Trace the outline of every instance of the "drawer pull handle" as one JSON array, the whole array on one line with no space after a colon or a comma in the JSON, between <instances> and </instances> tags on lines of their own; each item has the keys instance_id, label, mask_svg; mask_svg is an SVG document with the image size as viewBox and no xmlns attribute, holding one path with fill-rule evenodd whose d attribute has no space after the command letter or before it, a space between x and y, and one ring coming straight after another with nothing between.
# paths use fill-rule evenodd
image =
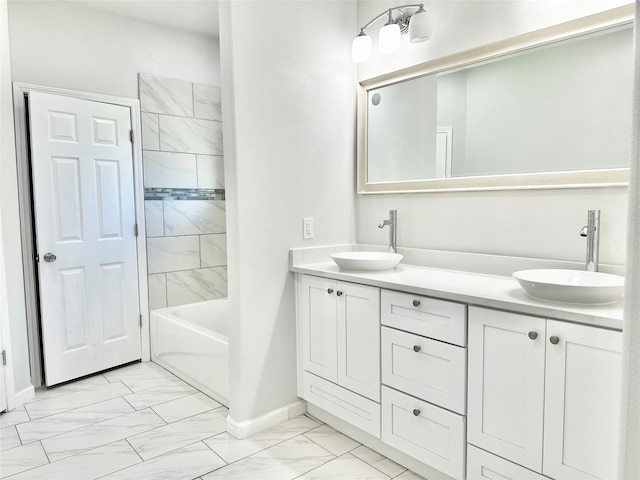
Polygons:
<instances>
[{"instance_id":1,"label":"drawer pull handle","mask_svg":"<svg viewBox=\"0 0 640 480\"><path fill-rule=\"evenodd\" d=\"M420 305L420 301L418 300L413 300L412 304L413 304L414 307L418 307Z\"/></svg>"},{"instance_id":2,"label":"drawer pull handle","mask_svg":"<svg viewBox=\"0 0 640 480\"><path fill-rule=\"evenodd\" d=\"M417 353L421 350L421 347L418 345L414 345L413 347L413 351Z\"/></svg>"},{"instance_id":3,"label":"drawer pull handle","mask_svg":"<svg viewBox=\"0 0 640 480\"><path fill-rule=\"evenodd\" d=\"M413 412L414 416L419 416L421 412L420 411L419 409L413 409Z\"/></svg>"},{"instance_id":4,"label":"drawer pull handle","mask_svg":"<svg viewBox=\"0 0 640 480\"><path fill-rule=\"evenodd\" d=\"M337 296L342 296L343 292L342 291L338 291L336 292Z\"/></svg>"},{"instance_id":5,"label":"drawer pull handle","mask_svg":"<svg viewBox=\"0 0 640 480\"><path fill-rule=\"evenodd\" d=\"M331 294L335 291L333 289L329 288L328 290L327 288L327 293L330 294Z\"/></svg>"},{"instance_id":6,"label":"drawer pull handle","mask_svg":"<svg viewBox=\"0 0 640 480\"><path fill-rule=\"evenodd\" d=\"M528 333L528 337L532 340L536 340L538 336L537 332L533 331L531 331Z\"/></svg>"},{"instance_id":7,"label":"drawer pull handle","mask_svg":"<svg viewBox=\"0 0 640 480\"><path fill-rule=\"evenodd\" d=\"M556 345L558 344L560 340L558 336L551 336L550 339L549 338L551 344Z\"/></svg>"}]
</instances>

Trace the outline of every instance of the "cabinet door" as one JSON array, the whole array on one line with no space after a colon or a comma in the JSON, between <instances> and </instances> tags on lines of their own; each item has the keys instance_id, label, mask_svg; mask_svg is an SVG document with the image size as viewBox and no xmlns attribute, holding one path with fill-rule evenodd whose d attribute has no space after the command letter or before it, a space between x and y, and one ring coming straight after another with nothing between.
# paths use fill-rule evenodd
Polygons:
<instances>
[{"instance_id":1,"label":"cabinet door","mask_svg":"<svg viewBox=\"0 0 640 480\"><path fill-rule=\"evenodd\" d=\"M544 441L544 459L543 474L558 479L593 478L606 479L618 478L616 464L617 460L620 404L620 389L622 336L620 332L548 320L547 326L545 402Z\"/></svg>"},{"instance_id":2,"label":"cabinet door","mask_svg":"<svg viewBox=\"0 0 640 480\"><path fill-rule=\"evenodd\" d=\"M337 382L337 329L336 306L336 281L305 275L302 278L300 295L301 307L300 311L302 332L302 347L303 369L333 382Z\"/></svg>"},{"instance_id":3,"label":"cabinet door","mask_svg":"<svg viewBox=\"0 0 640 480\"><path fill-rule=\"evenodd\" d=\"M470 306L469 313L468 375L468 442L538 472L542 470L543 410L544 400L545 324L544 319Z\"/></svg>"},{"instance_id":4,"label":"cabinet door","mask_svg":"<svg viewBox=\"0 0 640 480\"><path fill-rule=\"evenodd\" d=\"M467 469L466 480L547 480L546 477L482 450L471 445L468 445L467 452Z\"/></svg>"},{"instance_id":5,"label":"cabinet door","mask_svg":"<svg viewBox=\"0 0 640 480\"><path fill-rule=\"evenodd\" d=\"M378 288L339 282L336 287L338 330L337 338L338 350L338 381L340 385L380 403L380 292Z\"/></svg>"}]
</instances>

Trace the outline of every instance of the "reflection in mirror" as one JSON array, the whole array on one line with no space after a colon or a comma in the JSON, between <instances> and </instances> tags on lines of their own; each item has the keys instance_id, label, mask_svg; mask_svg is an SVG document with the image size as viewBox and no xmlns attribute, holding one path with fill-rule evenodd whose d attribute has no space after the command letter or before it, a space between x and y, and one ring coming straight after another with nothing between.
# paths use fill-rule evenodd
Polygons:
<instances>
[{"instance_id":1,"label":"reflection in mirror","mask_svg":"<svg viewBox=\"0 0 640 480\"><path fill-rule=\"evenodd\" d=\"M367 183L410 181L429 179L610 169L627 167L630 147L632 90L632 28L625 26L542 46L461 69L445 71L367 90Z\"/></svg>"}]
</instances>

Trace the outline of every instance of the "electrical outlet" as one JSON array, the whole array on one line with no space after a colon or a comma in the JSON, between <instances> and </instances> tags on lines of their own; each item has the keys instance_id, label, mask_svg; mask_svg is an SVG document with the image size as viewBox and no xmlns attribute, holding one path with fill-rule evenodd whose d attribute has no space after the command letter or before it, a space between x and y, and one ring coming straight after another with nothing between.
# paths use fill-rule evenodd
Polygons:
<instances>
[{"instance_id":1,"label":"electrical outlet","mask_svg":"<svg viewBox=\"0 0 640 480\"><path fill-rule=\"evenodd\" d=\"M303 218L303 239L313 239L314 237L314 219L315 218L312 217L308 218Z\"/></svg>"}]
</instances>

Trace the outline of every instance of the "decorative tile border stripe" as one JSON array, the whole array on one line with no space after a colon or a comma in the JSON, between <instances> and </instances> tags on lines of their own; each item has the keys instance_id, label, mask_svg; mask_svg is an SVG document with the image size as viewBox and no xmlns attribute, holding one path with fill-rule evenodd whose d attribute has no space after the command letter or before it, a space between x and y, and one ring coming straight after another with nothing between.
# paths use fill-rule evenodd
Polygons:
<instances>
[{"instance_id":1,"label":"decorative tile border stripe","mask_svg":"<svg viewBox=\"0 0 640 480\"><path fill-rule=\"evenodd\" d=\"M180 188L145 188L145 200L225 200L225 189L196 189Z\"/></svg>"}]
</instances>

